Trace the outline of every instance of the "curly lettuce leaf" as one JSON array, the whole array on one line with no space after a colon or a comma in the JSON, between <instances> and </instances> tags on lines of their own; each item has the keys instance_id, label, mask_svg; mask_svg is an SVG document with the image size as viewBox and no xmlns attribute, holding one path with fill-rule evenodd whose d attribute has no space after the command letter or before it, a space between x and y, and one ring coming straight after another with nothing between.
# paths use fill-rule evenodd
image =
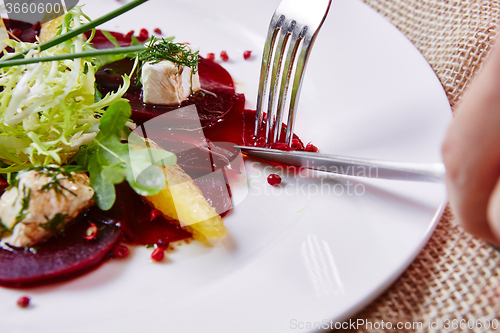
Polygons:
<instances>
[{"instance_id":1,"label":"curly lettuce leaf","mask_svg":"<svg viewBox=\"0 0 500 333\"><path fill-rule=\"evenodd\" d=\"M35 165L65 164L80 147L92 141L97 136L99 120L96 116L104 113L108 106L121 99L130 84L130 78L125 75L123 84L118 91L97 99L95 87L95 73L97 65L92 62L96 59L73 59L8 67L0 69L0 159L6 166L0 168L0 173L15 172ZM42 57L91 50L90 40L85 41L81 35L42 52L35 49L29 51L25 57ZM79 27L87 17L81 11L80 7L76 6L65 15L58 33L58 35ZM4 42L17 52L30 49L37 44L26 43L15 40L8 40ZM4 52L3 57L8 57L9 53Z\"/></svg>"}]
</instances>

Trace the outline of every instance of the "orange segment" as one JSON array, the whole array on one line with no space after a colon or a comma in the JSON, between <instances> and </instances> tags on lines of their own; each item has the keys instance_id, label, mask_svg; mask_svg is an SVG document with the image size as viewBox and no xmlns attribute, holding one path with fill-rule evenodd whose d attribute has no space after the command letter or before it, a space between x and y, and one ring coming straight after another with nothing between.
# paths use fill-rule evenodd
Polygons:
<instances>
[{"instance_id":1,"label":"orange segment","mask_svg":"<svg viewBox=\"0 0 500 333\"><path fill-rule=\"evenodd\" d=\"M200 189L196 186L190 176L185 173L178 165L171 165L162 167L167 183L167 187L155 195L144 197L154 208L159 210L168 217L179 220L183 227L193 233L193 237L198 240L205 243L211 240L219 239L226 236L227 232L222 219L216 212L214 208L210 206Z\"/></svg>"},{"instance_id":2,"label":"orange segment","mask_svg":"<svg viewBox=\"0 0 500 333\"><path fill-rule=\"evenodd\" d=\"M53 38L56 34L58 30L58 29L62 24L62 22L64 15L63 15L54 19L43 24L42 25L39 38L41 43L45 42Z\"/></svg>"}]
</instances>

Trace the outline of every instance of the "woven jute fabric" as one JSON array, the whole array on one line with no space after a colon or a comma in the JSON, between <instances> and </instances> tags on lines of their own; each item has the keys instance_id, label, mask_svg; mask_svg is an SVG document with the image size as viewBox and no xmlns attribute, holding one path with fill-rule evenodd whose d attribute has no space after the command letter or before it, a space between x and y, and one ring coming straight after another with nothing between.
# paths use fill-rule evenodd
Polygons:
<instances>
[{"instance_id":1,"label":"woven jute fabric","mask_svg":"<svg viewBox=\"0 0 500 333\"><path fill-rule=\"evenodd\" d=\"M359 327L357 332L500 332L500 329L487 328L488 321L500 320L500 254L488 244L471 236L453 222L452 212L447 209L431 239L416 259L391 288L351 320L361 319L372 324ZM432 66L443 86L454 111L466 89L480 68L494 42L500 19L500 1L470 0L362 0L389 20L410 39ZM398 322L407 328L397 328ZM412 323L421 323L421 327Z\"/></svg>"}]
</instances>

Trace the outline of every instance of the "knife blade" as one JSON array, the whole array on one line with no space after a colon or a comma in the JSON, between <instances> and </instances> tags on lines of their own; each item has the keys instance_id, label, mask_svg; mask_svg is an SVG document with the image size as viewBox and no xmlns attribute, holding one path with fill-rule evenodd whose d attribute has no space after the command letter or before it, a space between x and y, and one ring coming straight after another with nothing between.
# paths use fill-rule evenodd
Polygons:
<instances>
[{"instance_id":1,"label":"knife blade","mask_svg":"<svg viewBox=\"0 0 500 333\"><path fill-rule=\"evenodd\" d=\"M240 149L243 154L263 160L276 163L326 172L358 177L378 178L383 179L434 182L443 183L445 174L445 166L441 163L417 163L370 159L316 153L312 152L296 151L283 151L274 149L234 145L235 149Z\"/></svg>"}]
</instances>

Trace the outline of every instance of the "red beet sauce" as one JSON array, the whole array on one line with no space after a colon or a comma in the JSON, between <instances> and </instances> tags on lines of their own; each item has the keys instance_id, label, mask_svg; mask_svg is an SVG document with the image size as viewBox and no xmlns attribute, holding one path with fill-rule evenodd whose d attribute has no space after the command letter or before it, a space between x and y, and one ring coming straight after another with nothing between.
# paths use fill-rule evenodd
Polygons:
<instances>
[{"instance_id":1,"label":"red beet sauce","mask_svg":"<svg viewBox=\"0 0 500 333\"><path fill-rule=\"evenodd\" d=\"M137 244L164 244L190 238L191 234L183 229L173 220L169 220L162 215L158 216L152 220L151 217L151 207L125 183L116 186L117 194L116 204L108 212L96 211L96 215L101 213L102 219L113 219L119 222L122 230L128 241Z\"/></svg>"},{"instance_id":2,"label":"red beet sauce","mask_svg":"<svg viewBox=\"0 0 500 333\"><path fill-rule=\"evenodd\" d=\"M15 36L21 40L25 42L34 43L36 40L36 36L38 36L40 32L40 26L15 20L4 19L3 20L7 30L8 30ZM13 51L8 51L11 52Z\"/></svg>"},{"instance_id":3,"label":"red beet sauce","mask_svg":"<svg viewBox=\"0 0 500 333\"><path fill-rule=\"evenodd\" d=\"M139 126L162 114L161 120L166 122L165 126L157 126L142 133L146 137L152 138L164 149L177 152L179 165L191 176L218 213L225 214L232 206L224 192L227 186L222 167L238 153L233 150L233 144L258 145L261 141L253 138L255 112L244 109L245 100L244 95L236 93L231 75L215 62L200 58L199 67L200 82L203 92L194 94L179 106L145 105L142 101L142 90L133 75L131 86L124 97L129 100L133 111L133 119ZM17 287L62 280L85 273L103 261L124 235L127 241L137 244L166 244L191 237L190 233L179 227L177 221L170 221L162 216L151 220L151 207L125 183L116 187L117 199L113 208L105 213L95 207L79 218L84 220L69 226L65 233L39 245L36 254L22 249L0 249L0 285ZM133 61L126 59L105 66L96 73L97 88L104 94L116 90L122 82L121 75L131 72ZM200 121L200 128L185 130L182 114L171 112L188 105L195 105ZM20 29L22 38L28 41L34 40L35 33L34 28L6 20L7 27ZM95 48L108 48L114 46L98 31L93 41ZM99 227L96 239L89 241L82 238L91 221ZM112 33L121 46L130 45L130 34ZM296 149L304 149L301 141L294 135ZM202 148L208 146L218 154L209 154ZM0 195L5 187L0 177Z\"/></svg>"}]
</instances>

